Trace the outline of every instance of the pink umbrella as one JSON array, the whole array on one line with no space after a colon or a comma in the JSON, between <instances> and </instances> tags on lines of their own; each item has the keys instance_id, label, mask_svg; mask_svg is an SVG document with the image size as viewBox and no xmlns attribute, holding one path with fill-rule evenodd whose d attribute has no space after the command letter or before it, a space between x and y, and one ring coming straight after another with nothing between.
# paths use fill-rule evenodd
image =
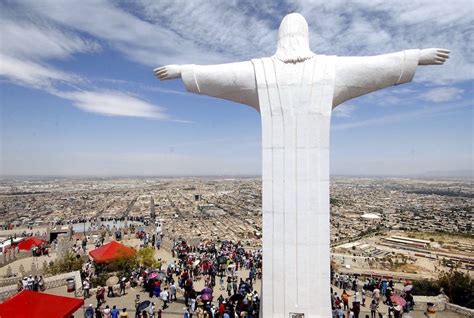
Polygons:
<instances>
[{"instance_id":1,"label":"pink umbrella","mask_svg":"<svg viewBox=\"0 0 474 318\"><path fill-rule=\"evenodd\" d=\"M149 279L154 279L158 277L159 273L155 271L153 272L152 272L146 277Z\"/></svg>"},{"instance_id":2,"label":"pink umbrella","mask_svg":"<svg viewBox=\"0 0 474 318\"><path fill-rule=\"evenodd\" d=\"M400 296L396 294L390 297L391 301L400 305L403 307L407 304L406 303L405 299L404 299Z\"/></svg>"},{"instance_id":3,"label":"pink umbrella","mask_svg":"<svg viewBox=\"0 0 474 318\"><path fill-rule=\"evenodd\" d=\"M211 288L207 287L201 290L201 294L212 294L213 292L213 290Z\"/></svg>"}]
</instances>

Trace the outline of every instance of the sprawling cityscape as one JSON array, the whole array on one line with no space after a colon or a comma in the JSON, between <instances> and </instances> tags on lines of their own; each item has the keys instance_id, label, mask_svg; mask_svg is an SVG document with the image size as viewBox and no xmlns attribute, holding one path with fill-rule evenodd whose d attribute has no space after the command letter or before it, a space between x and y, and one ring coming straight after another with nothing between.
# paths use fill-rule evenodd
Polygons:
<instances>
[{"instance_id":1,"label":"sprawling cityscape","mask_svg":"<svg viewBox=\"0 0 474 318\"><path fill-rule=\"evenodd\" d=\"M5 179L0 182L0 215L4 226L45 226L59 224L77 223L82 220L137 219L149 220L156 216L165 224L164 231L167 235L178 236L189 239L196 238L240 240L251 246L260 246L261 231L261 182L259 178L203 178L54 178L23 180ZM331 243L335 244L392 230L473 234L472 201L474 193L471 181L448 179L368 178L334 177L331 188Z\"/></svg>"},{"instance_id":2,"label":"sprawling cityscape","mask_svg":"<svg viewBox=\"0 0 474 318\"><path fill-rule=\"evenodd\" d=\"M110 220L137 220L147 223L157 219L161 222L165 237L172 239L182 239L196 243L202 240L226 240L239 241L250 248L261 248L262 231L261 196L261 180L257 178L151 178L65 178L3 179L0 185L0 212L3 229L11 227L40 229L44 231L49 227L72 225L77 232L90 231L93 223ZM403 241L381 239L393 236L404 236L428 240L429 247L424 246L417 257L438 253L469 260L463 264L469 268L474 262L472 254L474 250L472 201L474 194L471 181L451 179L437 179L334 177L331 188L331 243L335 259L356 253L362 258L378 256L379 261L397 247L401 254L413 254ZM420 262L426 266L418 266L418 271L423 274L434 273L434 265L428 266L425 258ZM355 262L353 266L367 268L369 264ZM84 221L91 221L85 225Z\"/></svg>"},{"instance_id":3,"label":"sprawling cityscape","mask_svg":"<svg viewBox=\"0 0 474 318\"><path fill-rule=\"evenodd\" d=\"M49 294L63 295L66 281L62 275L74 275L73 273L51 276L53 265L73 251L79 257L103 244L124 240L125 244L139 250L151 246L163 246L155 254L155 259L171 261L180 250L180 242L186 242L186 246L196 247L233 242L237 248L244 248L258 258L262 250L262 210L261 179L257 177L94 177L9 177L0 180L0 202L2 255L0 273L1 296L4 300L16 290L15 280L29 274L46 275ZM372 279L395 281L395 288L403 291L407 282L429 279L436 280L441 274L456 270L472 278L474 266L474 241L472 204L474 195L471 179L352 177L337 176L332 178L330 190L331 216L331 268L335 274L333 290L342 292L355 276L364 292ZM464 317L468 309L459 309L443 298L416 296L417 310L429 310L433 300L442 317ZM9 248L33 238L41 238L41 245L49 241L51 250L38 257L31 257L31 251L37 251L35 244L24 251ZM85 296L88 281L77 277L75 281L83 281L76 291ZM392 307L385 303L377 308L378 312L390 311ZM199 261L206 261L206 254L200 254ZM88 273L86 262L80 273ZM93 292L100 293L100 286L94 286ZM196 254L191 252L188 257L195 261ZM128 297L121 301L132 303L132 298ZM259 283L254 286L255 291L261 291ZM89 274L96 284L97 275ZM168 311L170 316L178 316L176 312ZM199 279L195 288L204 283ZM237 275L246 275L248 269ZM85 307L78 312L88 312ZM418 317L415 310L412 317Z\"/></svg>"}]
</instances>

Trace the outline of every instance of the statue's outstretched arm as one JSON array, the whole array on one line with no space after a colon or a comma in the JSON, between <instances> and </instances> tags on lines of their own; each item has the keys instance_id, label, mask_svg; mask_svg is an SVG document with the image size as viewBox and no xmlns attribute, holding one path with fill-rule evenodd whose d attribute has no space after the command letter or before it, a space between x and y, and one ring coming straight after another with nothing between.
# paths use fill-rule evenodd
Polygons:
<instances>
[{"instance_id":1,"label":"statue's outstretched arm","mask_svg":"<svg viewBox=\"0 0 474 318\"><path fill-rule=\"evenodd\" d=\"M249 61L241 62L213 65L169 65L156 68L154 71L155 76L162 80L182 78L187 90L196 93L221 98L248 105L253 107L259 110L257 88L253 64Z\"/></svg>"},{"instance_id":2,"label":"statue's outstretched arm","mask_svg":"<svg viewBox=\"0 0 474 318\"><path fill-rule=\"evenodd\" d=\"M399 52L375 56L361 57L337 57L336 62L336 74L334 95L333 102L333 108L350 99L391 86L410 82L413 78L418 65L442 65L449 57L449 50L434 48L422 49L407 50Z\"/></svg>"}]
</instances>

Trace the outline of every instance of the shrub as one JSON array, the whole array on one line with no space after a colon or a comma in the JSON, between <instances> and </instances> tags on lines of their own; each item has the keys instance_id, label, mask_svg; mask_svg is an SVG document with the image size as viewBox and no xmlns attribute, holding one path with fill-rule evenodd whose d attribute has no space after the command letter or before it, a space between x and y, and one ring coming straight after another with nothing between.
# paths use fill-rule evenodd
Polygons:
<instances>
[{"instance_id":1,"label":"shrub","mask_svg":"<svg viewBox=\"0 0 474 318\"><path fill-rule=\"evenodd\" d=\"M71 253L73 252L67 252L62 258L50 263L47 269L47 273L54 275L81 270L82 266L87 259L86 255L80 256L82 255Z\"/></svg>"},{"instance_id":2,"label":"shrub","mask_svg":"<svg viewBox=\"0 0 474 318\"><path fill-rule=\"evenodd\" d=\"M141 249L137 251L138 262L145 267L150 268L154 268L159 267L160 263L154 258L155 250L151 247L146 247Z\"/></svg>"},{"instance_id":3,"label":"shrub","mask_svg":"<svg viewBox=\"0 0 474 318\"><path fill-rule=\"evenodd\" d=\"M437 296L440 292L441 288L443 288L444 292L449 298L451 303L474 309L474 279L471 278L469 274L453 269L447 272L442 272L437 280L427 280L427 279L415 281L413 283L414 287L412 292L416 295Z\"/></svg>"}]
</instances>

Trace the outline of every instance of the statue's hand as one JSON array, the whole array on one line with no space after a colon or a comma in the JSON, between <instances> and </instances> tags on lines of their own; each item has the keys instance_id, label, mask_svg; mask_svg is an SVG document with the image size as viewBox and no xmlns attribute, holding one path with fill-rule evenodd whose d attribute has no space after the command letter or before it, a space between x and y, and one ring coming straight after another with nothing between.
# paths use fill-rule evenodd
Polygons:
<instances>
[{"instance_id":1,"label":"statue's hand","mask_svg":"<svg viewBox=\"0 0 474 318\"><path fill-rule=\"evenodd\" d=\"M449 55L450 51L446 49L434 48L431 48L427 49L422 49L420 53L418 65L442 65L449 57Z\"/></svg>"},{"instance_id":2,"label":"statue's hand","mask_svg":"<svg viewBox=\"0 0 474 318\"><path fill-rule=\"evenodd\" d=\"M180 78L181 76L181 66L179 65L168 65L166 66L159 67L155 69L154 70L154 75L161 80L166 80Z\"/></svg>"}]
</instances>

